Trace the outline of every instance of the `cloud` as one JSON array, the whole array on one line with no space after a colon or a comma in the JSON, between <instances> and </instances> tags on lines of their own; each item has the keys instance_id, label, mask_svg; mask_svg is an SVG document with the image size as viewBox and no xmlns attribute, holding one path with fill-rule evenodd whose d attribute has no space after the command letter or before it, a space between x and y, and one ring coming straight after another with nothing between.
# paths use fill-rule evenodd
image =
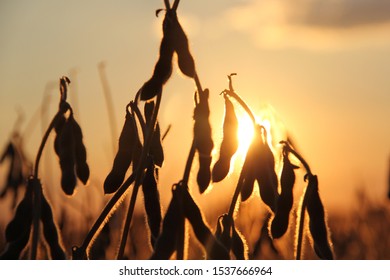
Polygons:
<instances>
[{"instance_id":1,"label":"cloud","mask_svg":"<svg viewBox=\"0 0 390 280\"><path fill-rule=\"evenodd\" d=\"M386 0L297 0L293 1L287 0L250 0L228 10L224 16L226 21L230 23L232 27L242 32L248 33L259 47L274 48L281 48L292 47L310 49L333 49L361 47L381 45L390 45L390 1Z\"/></svg>"}]
</instances>

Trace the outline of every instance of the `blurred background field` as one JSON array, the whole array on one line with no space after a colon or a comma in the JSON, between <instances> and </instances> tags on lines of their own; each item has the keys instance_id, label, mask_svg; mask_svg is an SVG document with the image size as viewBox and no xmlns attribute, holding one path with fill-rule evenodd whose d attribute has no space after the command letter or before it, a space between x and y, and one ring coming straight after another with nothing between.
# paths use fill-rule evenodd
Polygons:
<instances>
[{"instance_id":1,"label":"blurred background field","mask_svg":"<svg viewBox=\"0 0 390 280\"><path fill-rule=\"evenodd\" d=\"M328 223L336 259L341 260L390 260L390 241L388 237L390 230L390 204L387 199L375 200L369 199L364 192L360 190L353 199L355 205L349 210L338 211L331 209L327 212ZM269 238L266 221L267 213L257 197L253 197L250 201L242 204L237 215L236 225L248 242L250 259L294 259L294 241L296 212L293 213L287 234L274 242ZM72 246L80 245L104 205L104 200L96 195L96 186L88 186L89 190L81 190L76 198L67 198L59 199L54 207L55 217L61 230L63 243L70 258ZM114 259L116 255L118 246L118 237L122 228L124 204L122 204L94 243L90 255L92 259ZM125 256L130 259L148 259L152 251L149 242L149 235L141 201L137 206L131 227L129 240L126 250ZM203 212L209 225L214 229L218 216L227 211L229 204L229 198L218 200L210 195L206 197L197 197L197 201L202 207ZM0 251L5 248L5 227L11 217L11 194L0 201L0 208L2 213L0 223ZM204 259L204 253L193 234L189 228L188 259ZM312 249L311 241L307 237L304 241L303 254L303 259L317 259ZM40 255L39 258L47 259L47 255Z\"/></svg>"}]
</instances>

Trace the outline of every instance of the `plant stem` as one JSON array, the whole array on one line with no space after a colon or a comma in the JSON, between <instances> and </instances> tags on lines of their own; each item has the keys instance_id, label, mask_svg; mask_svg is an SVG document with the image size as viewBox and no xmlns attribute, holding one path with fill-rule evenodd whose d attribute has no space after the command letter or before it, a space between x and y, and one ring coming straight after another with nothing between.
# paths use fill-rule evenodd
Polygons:
<instances>
[{"instance_id":1,"label":"plant stem","mask_svg":"<svg viewBox=\"0 0 390 280\"><path fill-rule=\"evenodd\" d=\"M199 78L197 73L195 72L194 78L193 78L195 82L197 89L200 95L201 91L202 93L203 91Z\"/></svg>"},{"instance_id":2,"label":"plant stem","mask_svg":"<svg viewBox=\"0 0 390 280\"><path fill-rule=\"evenodd\" d=\"M138 107L134 102L130 102L128 106L130 106L133 113L134 114L136 115L140 124L143 135L146 135L147 131L146 130L147 128L144 120L140 111Z\"/></svg>"},{"instance_id":3,"label":"plant stem","mask_svg":"<svg viewBox=\"0 0 390 280\"><path fill-rule=\"evenodd\" d=\"M172 10L176 11L179 4L180 0L175 0L172 6Z\"/></svg>"},{"instance_id":4,"label":"plant stem","mask_svg":"<svg viewBox=\"0 0 390 280\"><path fill-rule=\"evenodd\" d=\"M308 189L306 187L303 199L301 205L299 217L299 223L297 239L296 243L296 247L295 254L296 252L295 259L300 261L302 253L303 237L304 222L305 218L305 213L307 202L308 193Z\"/></svg>"},{"instance_id":5,"label":"plant stem","mask_svg":"<svg viewBox=\"0 0 390 280\"><path fill-rule=\"evenodd\" d=\"M306 188L303 195L303 199L301 204L299 218L298 233L296 243L296 248L295 252L296 254L295 256L296 260L300 260L302 255L303 236L303 232L305 223L304 224L307 202L307 200L309 196L308 194L310 190L309 191L307 186ZM303 157L291 147L287 141L280 141L281 144L284 144L284 148L285 148L287 152L291 152L302 164L305 169L306 169L307 175L312 176L311 170L310 167Z\"/></svg>"},{"instance_id":6,"label":"plant stem","mask_svg":"<svg viewBox=\"0 0 390 280\"><path fill-rule=\"evenodd\" d=\"M170 10L170 4L169 0L164 0L164 3L167 10Z\"/></svg>"},{"instance_id":7,"label":"plant stem","mask_svg":"<svg viewBox=\"0 0 390 280\"><path fill-rule=\"evenodd\" d=\"M133 190L124 227L120 244L119 251L117 257L118 260L123 258L125 247L134 210L139 187L142 183L145 168L146 164L147 158L152 140L153 135L157 121L157 119L162 97L161 93L157 95L156 104L150 122L145 139L144 144L142 151L140 162L137 168L134 187Z\"/></svg>"},{"instance_id":8,"label":"plant stem","mask_svg":"<svg viewBox=\"0 0 390 280\"><path fill-rule=\"evenodd\" d=\"M246 103L236 92L230 90L226 90L222 92L234 98L246 112L249 116L251 119L254 126L255 126L256 122L256 121L255 117L253 113L249 107Z\"/></svg>"},{"instance_id":9,"label":"plant stem","mask_svg":"<svg viewBox=\"0 0 390 280\"><path fill-rule=\"evenodd\" d=\"M177 252L176 256L177 260L182 260L186 257L184 256L185 250L185 238L186 240L185 232L186 230L185 219L183 219L183 222L178 225L177 225L179 229L178 232L178 238L176 244L176 252ZM188 183L191 170L196 151L195 142L193 139L191 146L189 154L187 158L187 160L182 180L182 184L184 184L188 189ZM199 95L203 94L203 90L197 72L195 72L194 79L195 84Z\"/></svg>"},{"instance_id":10,"label":"plant stem","mask_svg":"<svg viewBox=\"0 0 390 280\"><path fill-rule=\"evenodd\" d=\"M185 256L184 257L185 247L185 219L183 218L182 222L176 226L179 228L178 231L176 243L176 259L179 260L183 260ZM184 172L182 181L181 182L187 189L188 187L188 183L192 165L196 151L195 145L195 141L193 139L191 146L189 154L187 158L187 160Z\"/></svg>"},{"instance_id":11,"label":"plant stem","mask_svg":"<svg viewBox=\"0 0 390 280\"><path fill-rule=\"evenodd\" d=\"M195 145L195 141L193 139L191 146L189 154L187 158L186 164L183 176L182 182L187 186L188 186L188 183L191 170L192 166L192 165L196 151Z\"/></svg>"},{"instance_id":12,"label":"plant stem","mask_svg":"<svg viewBox=\"0 0 390 280\"><path fill-rule=\"evenodd\" d=\"M34 202L33 200L34 205L33 222L32 235L31 254L30 259L35 260L36 259L38 243L39 241L39 229L41 213L41 203L42 189L40 185L34 184L33 196ZM55 126L58 121L59 117L65 113L69 108L69 106L60 106L59 110L52 120L43 137L38 150L34 166L33 177L38 180L39 163L46 143L51 131Z\"/></svg>"},{"instance_id":13,"label":"plant stem","mask_svg":"<svg viewBox=\"0 0 390 280\"><path fill-rule=\"evenodd\" d=\"M38 179L38 175L39 165L42 154L44 148L51 131L55 126L58 121L59 117L64 114L67 110L68 108L64 109L60 109L54 117L45 133L43 137L37 153L37 154L34 167L34 171L33 176Z\"/></svg>"},{"instance_id":14,"label":"plant stem","mask_svg":"<svg viewBox=\"0 0 390 280\"><path fill-rule=\"evenodd\" d=\"M233 218L234 212L236 208L236 206L240 192L241 192L242 185L246 176L246 172L245 163L244 161L244 165L242 169L241 170L240 176L234 193L232 199L229 210L228 215L232 220Z\"/></svg>"},{"instance_id":15,"label":"plant stem","mask_svg":"<svg viewBox=\"0 0 390 280\"><path fill-rule=\"evenodd\" d=\"M128 187L133 183L135 178L135 174L133 172L120 187L106 205L101 213L88 233L81 246L77 249L77 253L83 260L86 256L86 253L89 246L94 237L98 232L98 231L102 229L110 214L114 207L123 196L128 191Z\"/></svg>"},{"instance_id":16,"label":"plant stem","mask_svg":"<svg viewBox=\"0 0 390 280\"><path fill-rule=\"evenodd\" d=\"M310 167L304 158L297 152L291 147L287 141L280 141L281 144L284 144L287 152L291 152L302 164L304 168L305 168L308 175L312 175Z\"/></svg>"}]
</instances>

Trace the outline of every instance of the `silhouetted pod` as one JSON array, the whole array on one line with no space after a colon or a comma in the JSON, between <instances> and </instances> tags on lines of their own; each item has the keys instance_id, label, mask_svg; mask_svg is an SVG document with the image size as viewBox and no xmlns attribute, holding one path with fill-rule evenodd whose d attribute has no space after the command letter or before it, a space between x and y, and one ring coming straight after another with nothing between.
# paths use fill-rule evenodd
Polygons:
<instances>
[{"instance_id":1,"label":"silhouetted pod","mask_svg":"<svg viewBox=\"0 0 390 280\"><path fill-rule=\"evenodd\" d=\"M35 180L32 176L28 180L28 185L24 196L17 207L13 219L9 223L6 228L5 233L6 241L11 242L16 240L20 238L21 234L26 231L30 232L30 227L31 227L33 207L32 196Z\"/></svg>"},{"instance_id":2,"label":"silhouetted pod","mask_svg":"<svg viewBox=\"0 0 390 280\"><path fill-rule=\"evenodd\" d=\"M314 249L319 258L324 259L333 260L333 255L328 237L327 228L325 220L325 214L323 205L318 192L318 179L316 175L308 175L308 185L307 189L308 193L307 202L307 210L310 218L309 223L309 227L311 235L313 239L314 245Z\"/></svg>"},{"instance_id":3,"label":"silhouetted pod","mask_svg":"<svg viewBox=\"0 0 390 280\"><path fill-rule=\"evenodd\" d=\"M211 155L211 152L214 146L211 134L212 134L211 124L209 123L210 110L208 102L209 94L209 90L205 89L202 93L199 94L199 102L197 102L194 111L194 137L196 149L201 153L207 155Z\"/></svg>"},{"instance_id":4,"label":"silhouetted pod","mask_svg":"<svg viewBox=\"0 0 390 280\"><path fill-rule=\"evenodd\" d=\"M203 193L208 188L211 178L211 172L210 167L212 159L211 156L207 156L200 154L199 155L199 169L197 175L197 185L198 183L200 193Z\"/></svg>"},{"instance_id":5,"label":"silhouetted pod","mask_svg":"<svg viewBox=\"0 0 390 280\"><path fill-rule=\"evenodd\" d=\"M76 184L76 176L74 167L75 165L75 152L74 154L75 147L75 143L73 133L73 123L68 119L64 124L58 137L59 145L58 143L59 151L59 157L61 172L61 186L66 195L72 195L74 191Z\"/></svg>"},{"instance_id":6,"label":"silhouetted pod","mask_svg":"<svg viewBox=\"0 0 390 280\"><path fill-rule=\"evenodd\" d=\"M158 81L152 77L152 78L143 84L141 94L141 100L148 100L156 96L157 95L162 94L162 90L163 84Z\"/></svg>"},{"instance_id":7,"label":"silhouetted pod","mask_svg":"<svg viewBox=\"0 0 390 280\"><path fill-rule=\"evenodd\" d=\"M32 177L29 177L27 184L27 188L25 194L23 198L17 207L15 214L13 218L9 223L6 228L5 233L7 244L5 250L0 254L0 259L9 260L14 260L19 259L20 255L26 246L29 240L33 215L33 197L32 195L34 187L34 184L39 184L39 180Z\"/></svg>"},{"instance_id":8,"label":"silhouetted pod","mask_svg":"<svg viewBox=\"0 0 390 280\"><path fill-rule=\"evenodd\" d=\"M223 180L227 175L229 173L230 167L230 159L226 158L222 158L220 157L216 163L214 165L212 171L212 181L215 182L219 182Z\"/></svg>"},{"instance_id":9,"label":"silhouetted pod","mask_svg":"<svg viewBox=\"0 0 390 280\"><path fill-rule=\"evenodd\" d=\"M187 187L183 185L178 185L176 190L180 193L179 197L182 199L184 216L188 219L192 227L196 237L206 250L208 259L229 259L229 255L227 250L223 246L214 236L205 222L201 211L196 203L193 199L189 192Z\"/></svg>"},{"instance_id":10,"label":"silhouetted pod","mask_svg":"<svg viewBox=\"0 0 390 280\"><path fill-rule=\"evenodd\" d=\"M262 139L261 136L261 131L255 129L253 138L247 152L243 167L242 172L244 172L244 178L241 189L241 201L246 201L252 194L256 177L256 168L258 164L259 156L259 152Z\"/></svg>"},{"instance_id":11,"label":"silhouetted pod","mask_svg":"<svg viewBox=\"0 0 390 280\"><path fill-rule=\"evenodd\" d=\"M207 189L211 179L211 172L210 168L211 162L211 153L214 146L212 138L212 131L211 126L209 120L210 111L208 102L209 94L209 90L205 89L202 93L199 94L199 102L197 102L194 111L194 143L195 147L198 152L199 156L199 171L197 176L197 180L201 194Z\"/></svg>"},{"instance_id":12,"label":"silhouetted pod","mask_svg":"<svg viewBox=\"0 0 390 280\"><path fill-rule=\"evenodd\" d=\"M164 153L162 145L161 134L159 123L157 122L155 127L149 152L150 155L152 155L154 163L161 168L164 160ZM146 123L147 126L149 126L155 105L153 101L145 103L144 111Z\"/></svg>"},{"instance_id":13,"label":"silhouetted pod","mask_svg":"<svg viewBox=\"0 0 390 280\"><path fill-rule=\"evenodd\" d=\"M146 213L148 224L150 230L151 236L151 243L154 248L154 246L156 241L159 235L160 231L160 227L162 219L159 193L157 185L157 181L155 175L155 167L152 160L149 161L143 182L142 186L142 190L144 195L144 205Z\"/></svg>"},{"instance_id":14,"label":"silhouetted pod","mask_svg":"<svg viewBox=\"0 0 390 280\"><path fill-rule=\"evenodd\" d=\"M59 260L65 260L66 256L63 248L62 248L58 233L58 230L54 220L50 204L49 204L44 195L42 195L41 200L41 219L43 226L43 233L46 241L50 249L50 255L52 259Z\"/></svg>"},{"instance_id":15,"label":"silhouetted pod","mask_svg":"<svg viewBox=\"0 0 390 280\"><path fill-rule=\"evenodd\" d=\"M168 15L169 11L168 11L165 16L163 23L163 37L161 41L159 53L159 58L155 66L154 71L151 78L142 86L141 96L141 100L149 100L157 95L162 93L162 89L164 84L168 81L172 73L172 60L174 51L173 44L173 30L172 21Z\"/></svg>"},{"instance_id":16,"label":"silhouetted pod","mask_svg":"<svg viewBox=\"0 0 390 280\"><path fill-rule=\"evenodd\" d=\"M155 245L153 254L149 259L160 260L165 260L169 259L176 249L176 242L179 228L178 225L184 222L184 217L182 211L182 205L175 187L174 187L172 191L172 198L169 205L163 220L162 231Z\"/></svg>"},{"instance_id":17,"label":"silhouetted pod","mask_svg":"<svg viewBox=\"0 0 390 280\"><path fill-rule=\"evenodd\" d=\"M177 54L178 58L178 64L179 68L183 74L191 78L195 77L195 65L194 60L191 54L189 49L189 45L187 37L183 29L178 20L177 16L176 11L171 10L166 13L172 21L174 36L173 35L174 41L174 48Z\"/></svg>"},{"instance_id":18,"label":"silhouetted pod","mask_svg":"<svg viewBox=\"0 0 390 280\"><path fill-rule=\"evenodd\" d=\"M225 103L225 113L223 125L223 137L220 149L219 158L215 164L212 171L212 178L213 182L217 182L221 181L226 177L228 173L230 168L230 164L232 156L234 155L238 148L238 137L237 133L238 129L238 121L234 110L234 106L227 95L224 95Z\"/></svg>"},{"instance_id":19,"label":"silhouetted pod","mask_svg":"<svg viewBox=\"0 0 390 280\"><path fill-rule=\"evenodd\" d=\"M120 186L123 183L125 175L132 161L135 146L137 137L137 132L135 128L135 123L133 115L126 109L126 116L125 120L119 139L118 151L114 159L113 165L112 169L106 178L104 184L104 190L105 194L112 193L116 191Z\"/></svg>"},{"instance_id":20,"label":"silhouetted pod","mask_svg":"<svg viewBox=\"0 0 390 280\"><path fill-rule=\"evenodd\" d=\"M30 235L29 232L23 232L17 240L11 242L6 244L6 246L4 250L0 255L0 260L17 260L19 259L29 240Z\"/></svg>"},{"instance_id":21,"label":"silhouetted pod","mask_svg":"<svg viewBox=\"0 0 390 280\"><path fill-rule=\"evenodd\" d=\"M60 149L60 135L66 121L66 117L62 114L59 114L57 118L57 122L56 122L54 127L55 133L54 148L55 152L59 157Z\"/></svg>"},{"instance_id":22,"label":"silhouetted pod","mask_svg":"<svg viewBox=\"0 0 390 280\"><path fill-rule=\"evenodd\" d=\"M77 177L79 178L84 185L87 184L89 178L90 172L89 167L87 163L87 155L85 146L83 142L83 136L81 128L75 119L74 118L72 113L69 117L68 121L70 121L73 127L74 146L75 150L74 149L75 157L75 164Z\"/></svg>"},{"instance_id":23,"label":"silhouetted pod","mask_svg":"<svg viewBox=\"0 0 390 280\"><path fill-rule=\"evenodd\" d=\"M279 238L284 235L288 228L289 222L289 217L293 204L293 188L295 181L295 174L294 169L299 168L292 164L289 159L287 154L283 154L283 166L280 180L281 184L281 192L277 200L277 205L274 218L271 223L271 234L273 238Z\"/></svg>"},{"instance_id":24,"label":"silhouetted pod","mask_svg":"<svg viewBox=\"0 0 390 280\"><path fill-rule=\"evenodd\" d=\"M264 203L269 206L272 211L275 211L278 194L277 190L278 186L278 179L275 170L275 163L274 156L268 144L266 139L266 135L264 135L264 139L265 140L261 139L258 152L258 159L255 173L259 188L260 196ZM263 129L258 125L256 129L261 131Z\"/></svg>"}]
</instances>

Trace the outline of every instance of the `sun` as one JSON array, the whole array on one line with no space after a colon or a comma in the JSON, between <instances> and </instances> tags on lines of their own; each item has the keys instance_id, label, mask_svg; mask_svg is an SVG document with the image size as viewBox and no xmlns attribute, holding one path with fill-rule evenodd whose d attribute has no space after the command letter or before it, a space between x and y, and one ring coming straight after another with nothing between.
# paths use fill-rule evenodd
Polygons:
<instances>
[{"instance_id":1,"label":"sun","mask_svg":"<svg viewBox=\"0 0 390 280\"><path fill-rule=\"evenodd\" d=\"M239 124L237 134L239 144L237 152L240 156L245 156L254 136L254 129L252 121L248 115L244 113L245 114L237 115Z\"/></svg>"}]
</instances>

